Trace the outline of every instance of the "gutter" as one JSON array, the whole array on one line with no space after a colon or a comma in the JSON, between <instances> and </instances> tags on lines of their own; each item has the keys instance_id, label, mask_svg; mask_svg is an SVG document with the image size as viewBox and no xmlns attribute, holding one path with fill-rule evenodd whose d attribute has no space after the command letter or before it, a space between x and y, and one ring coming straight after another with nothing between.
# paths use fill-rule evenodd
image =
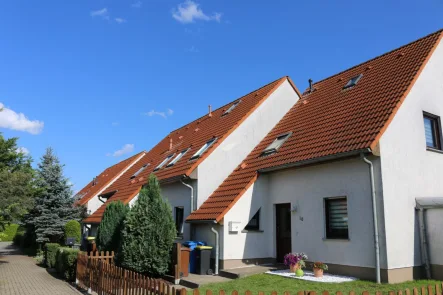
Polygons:
<instances>
[{"instance_id":1,"label":"gutter","mask_svg":"<svg viewBox=\"0 0 443 295\"><path fill-rule=\"evenodd\" d=\"M187 187L191 190L190 199L190 212L191 214L194 210L193 208L194 206L194 188L190 185L184 182L182 178L180 181L183 185Z\"/></svg>"},{"instance_id":2,"label":"gutter","mask_svg":"<svg viewBox=\"0 0 443 295\"><path fill-rule=\"evenodd\" d=\"M286 169L295 167L299 167L309 165L316 164L322 162L332 161L341 159L345 158L349 158L359 156L363 153L372 153L371 149L367 148L365 149L361 149L348 152L331 155L316 158L312 159L295 162L266 168L259 169L258 171L259 173L263 173Z\"/></svg>"},{"instance_id":3,"label":"gutter","mask_svg":"<svg viewBox=\"0 0 443 295\"><path fill-rule=\"evenodd\" d=\"M378 214L377 209L375 188L374 173L373 163L367 159L364 153L362 152L361 157L364 162L369 165L370 180L371 188L371 192L373 215L374 237L374 243L376 271L376 281L379 285L381 283L380 270L380 249L379 244L378 221Z\"/></svg>"}]
</instances>

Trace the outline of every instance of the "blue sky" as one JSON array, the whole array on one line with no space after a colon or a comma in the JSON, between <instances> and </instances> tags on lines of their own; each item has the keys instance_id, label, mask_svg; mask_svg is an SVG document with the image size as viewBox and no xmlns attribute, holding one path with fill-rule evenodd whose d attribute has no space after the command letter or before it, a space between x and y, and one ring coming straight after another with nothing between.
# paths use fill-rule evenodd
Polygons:
<instances>
[{"instance_id":1,"label":"blue sky","mask_svg":"<svg viewBox=\"0 0 443 295\"><path fill-rule=\"evenodd\" d=\"M39 1L0 1L0 104L5 108L0 114L0 131L6 137L20 137L19 145L28 150L36 162L48 146L53 147L64 164L66 173L77 191L105 168L141 150L148 150L172 130L206 113L208 104L216 108L284 75L289 75L300 89L306 89L309 77L316 81L437 30L443 27L443 4L442 0L420 1L318 1L151 0L113 0Z\"/></svg>"}]
</instances>

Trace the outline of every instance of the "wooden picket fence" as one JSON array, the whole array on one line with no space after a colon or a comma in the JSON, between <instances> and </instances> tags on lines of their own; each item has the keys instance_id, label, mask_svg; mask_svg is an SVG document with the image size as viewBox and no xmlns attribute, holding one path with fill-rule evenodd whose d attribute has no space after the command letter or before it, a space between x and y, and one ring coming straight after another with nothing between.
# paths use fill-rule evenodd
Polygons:
<instances>
[{"instance_id":1,"label":"wooden picket fence","mask_svg":"<svg viewBox=\"0 0 443 295\"><path fill-rule=\"evenodd\" d=\"M111 255L89 255L80 251L77 260L77 271L76 282L79 287L84 289L88 289L88 293L95 292L99 295L171 295L179 294L186 295L186 289L175 289L162 280L153 279L135 272L130 271L116 266L114 264L107 261Z\"/></svg>"}]
</instances>

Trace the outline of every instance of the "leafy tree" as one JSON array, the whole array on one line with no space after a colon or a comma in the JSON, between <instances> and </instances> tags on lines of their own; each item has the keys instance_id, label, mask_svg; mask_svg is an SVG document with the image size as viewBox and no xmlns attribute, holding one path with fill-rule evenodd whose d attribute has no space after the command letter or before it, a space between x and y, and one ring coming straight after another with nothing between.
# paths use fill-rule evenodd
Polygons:
<instances>
[{"instance_id":1,"label":"leafy tree","mask_svg":"<svg viewBox=\"0 0 443 295\"><path fill-rule=\"evenodd\" d=\"M51 148L48 148L42 158L37 170L35 183L38 190L35 197L35 206L27 217L27 229L32 228L36 236L36 242L40 244L48 242L59 242L63 238L64 230L64 225L70 220L79 220L79 209L73 205L73 200L71 187L68 183L68 179L63 174L63 166Z\"/></svg>"},{"instance_id":2,"label":"leafy tree","mask_svg":"<svg viewBox=\"0 0 443 295\"><path fill-rule=\"evenodd\" d=\"M33 207L33 199L34 189L32 184L34 173L31 165L32 159L20 151L17 145L18 138L5 139L0 132L0 220L0 230L3 230L7 224L18 221L27 211Z\"/></svg>"},{"instance_id":3,"label":"leafy tree","mask_svg":"<svg viewBox=\"0 0 443 295\"><path fill-rule=\"evenodd\" d=\"M64 231L64 235L65 239L69 237L75 238L76 243L79 243L81 240L81 227L80 223L76 220L70 220L65 224Z\"/></svg>"},{"instance_id":4,"label":"leafy tree","mask_svg":"<svg viewBox=\"0 0 443 295\"><path fill-rule=\"evenodd\" d=\"M129 206L124 204L120 201L115 202L111 202L106 208L104 213L103 218L98 228L97 236L96 241L97 246L100 251L118 251L121 238L121 233L123 229L124 221L129 211Z\"/></svg>"},{"instance_id":5,"label":"leafy tree","mask_svg":"<svg viewBox=\"0 0 443 295\"><path fill-rule=\"evenodd\" d=\"M175 225L173 220L171 207L167 201L162 198L159 184L157 178L151 173L146 187L141 190L138 198L135 204L131 209L124 223L123 237L122 242L121 252L117 262L126 268L139 272L144 273L152 277L158 277L166 273L170 260L170 252L172 248L176 233Z\"/></svg>"}]
</instances>

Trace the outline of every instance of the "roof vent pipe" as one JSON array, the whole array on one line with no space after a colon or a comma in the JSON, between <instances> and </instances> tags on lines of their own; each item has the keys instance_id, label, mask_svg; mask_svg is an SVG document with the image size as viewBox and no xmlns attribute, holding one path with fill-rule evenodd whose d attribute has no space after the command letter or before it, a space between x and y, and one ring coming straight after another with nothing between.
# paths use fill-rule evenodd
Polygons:
<instances>
[{"instance_id":1,"label":"roof vent pipe","mask_svg":"<svg viewBox=\"0 0 443 295\"><path fill-rule=\"evenodd\" d=\"M172 150L173 142L172 138L170 138L169 145L169 151L171 151Z\"/></svg>"},{"instance_id":2,"label":"roof vent pipe","mask_svg":"<svg viewBox=\"0 0 443 295\"><path fill-rule=\"evenodd\" d=\"M313 91L313 80L311 79L308 80L309 84L309 93L312 93Z\"/></svg>"},{"instance_id":3,"label":"roof vent pipe","mask_svg":"<svg viewBox=\"0 0 443 295\"><path fill-rule=\"evenodd\" d=\"M212 117L212 108L210 104L208 107L208 116L211 117Z\"/></svg>"}]
</instances>

